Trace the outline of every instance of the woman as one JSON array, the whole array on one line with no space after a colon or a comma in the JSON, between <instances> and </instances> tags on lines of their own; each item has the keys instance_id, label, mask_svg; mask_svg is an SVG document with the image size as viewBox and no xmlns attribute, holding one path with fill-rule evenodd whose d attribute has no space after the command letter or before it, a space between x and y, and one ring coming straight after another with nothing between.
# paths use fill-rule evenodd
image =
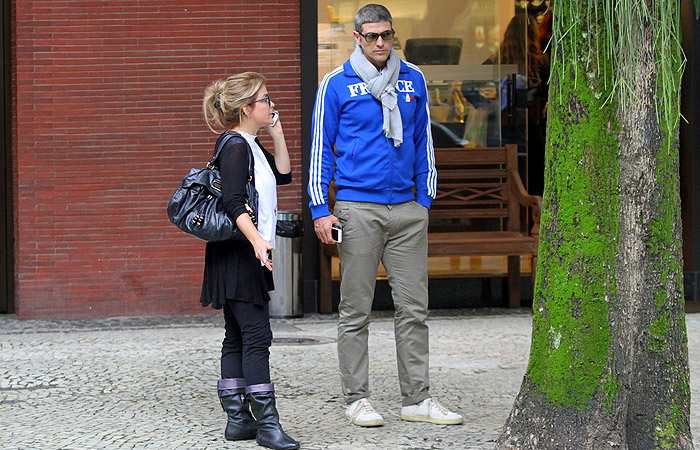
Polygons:
<instances>
[{"instance_id":1,"label":"woman","mask_svg":"<svg viewBox=\"0 0 700 450\"><path fill-rule=\"evenodd\" d=\"M211 131L226 130L219 139L232 132L238 133L226 142L216 163L221 171L223 205L225 210L249 241L245 244L230 242L209 242L206 247L204 278L201 296L202 305L224 310L225 332L221 356L221 378L218 383L218 392L223 409L229 415L224 437L229 440L256 439L259 445L282 450L299 448L299 443L290 438L281 428L275 404L274 387L270 381L269 350L272 340L268 311L269 291L274 288L272 274L273 263L268 254L274 247L277 208L276 185L291 183L291 167L281 122L274 123L275 105L270 98L262 75L251 71L213 82L205 91L203 106L205 119ZM253 180L259 199L256 228L245 208L245 186L247 181L249 151L252 151L254 170ZM274 156L262 147L256 136L261 127L271 136L274 147Z\"/></svg>"}]
</instances>

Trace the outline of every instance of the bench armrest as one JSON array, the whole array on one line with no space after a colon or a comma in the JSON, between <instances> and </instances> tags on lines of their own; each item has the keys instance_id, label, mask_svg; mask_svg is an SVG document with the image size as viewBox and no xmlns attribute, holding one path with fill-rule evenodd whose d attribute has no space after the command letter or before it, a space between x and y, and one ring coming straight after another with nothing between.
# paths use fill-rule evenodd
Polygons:
<instances>
[{"instance_id":1,"label":"bench armrest","mask_svg":"<svg viewBox=\"0 0 700 450\"><path fill-rule=\"evenodd\" d=\"M510 169L511 187L511 193L518 201L523 206L531 208L533 221L533 225L532 230L533 234L538 234L539 231L540 217L542 206L542 196L530 195L525 189L519 174L515 169Z\"/></svg>"}]
</instances>

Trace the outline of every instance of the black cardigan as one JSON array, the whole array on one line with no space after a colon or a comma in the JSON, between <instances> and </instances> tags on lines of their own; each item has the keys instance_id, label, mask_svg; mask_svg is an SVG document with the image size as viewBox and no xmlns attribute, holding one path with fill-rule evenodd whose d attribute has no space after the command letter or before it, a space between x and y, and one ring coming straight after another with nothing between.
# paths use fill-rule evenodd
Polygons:
<instances>
[{"instance_id":1,"label":"black cardigan","mask_svg":"<svg viewBox=\"0 0 700 450\"><path fill-rule=\"evenodd\" d=\"M203 284L200 300L203 306L211 304L214 309L221 309L227 300L250 302L262 305L270 299L268 291L274 289L271 272L264 268L254 254L253 246L249 243L224 242L208 242L206 246ZM223 207L234 223L240 214L246 213L245 204L245 187L248 174L248 145L244 138L233 137L226 143L221 152L218 163L221 173ZM277 185L289 184L292 180L291 172L286 174L279 173L274 161L274 156L267 151L256 138L256 141L262 150L273 171Z\"/></svg>"}]
</instances>

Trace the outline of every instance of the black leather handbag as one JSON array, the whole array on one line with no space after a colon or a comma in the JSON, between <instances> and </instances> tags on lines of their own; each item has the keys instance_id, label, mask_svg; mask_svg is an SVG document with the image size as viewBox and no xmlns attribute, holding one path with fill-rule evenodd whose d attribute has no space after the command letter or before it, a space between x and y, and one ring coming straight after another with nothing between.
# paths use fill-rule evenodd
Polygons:
<instances>
[{"instance_id":1,"label":"black leather handbag","mask_svg":"<svg viewBox=\"0 0 700 450\"><path fill-rule=\"evenodd\" d=\"M248 178L246 184L246 208L254 225L257 227L258 193L255 189L253 178L254 170L252 152L247 142L237 132L230 132L223 137L215 149L214 156L205 168L192 168L174 194L168 205L167 211L171 222L183 231L208 242L223 241L248 242L244 235L224 210L221 189L221 174L216 164L220 153L228 140L235 137L242 139L246 144L248 151Z\"/></svg>"}]
</instances>

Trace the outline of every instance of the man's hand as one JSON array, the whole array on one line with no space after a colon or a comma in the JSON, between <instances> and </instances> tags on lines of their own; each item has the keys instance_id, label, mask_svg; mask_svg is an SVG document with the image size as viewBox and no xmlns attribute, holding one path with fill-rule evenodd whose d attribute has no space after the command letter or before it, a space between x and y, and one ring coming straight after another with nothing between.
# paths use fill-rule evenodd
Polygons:
<instances>
[{"instance_id":1,"label":"man's hand","mask_svg":"<svg viewBox=\"0 0 700 450\"><path fill-rule=\"evenodd\" d=\"M336 242L332 240L331 228L334 223L340 225L338 218L333 215L329 215L314 220L314 229L318 237L322 243L327 244L332 244Z\"/></svg>"}]
</instances>

